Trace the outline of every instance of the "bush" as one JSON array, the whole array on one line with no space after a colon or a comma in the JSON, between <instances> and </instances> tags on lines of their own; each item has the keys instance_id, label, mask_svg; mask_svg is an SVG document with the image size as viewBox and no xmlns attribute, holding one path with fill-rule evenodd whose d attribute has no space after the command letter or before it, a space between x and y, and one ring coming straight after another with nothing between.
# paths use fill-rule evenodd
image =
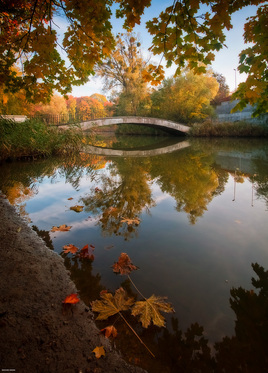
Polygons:
<instances>
[{"instance_id":1,"label":"bush","mask_svg":"<svg viewBox=\"0 0 268 373\"><path fill-rule=\"evenodd\" d=\"M71 152L78 150L81 142L81 133L77 127L73 127L66 130L61 130L55 127L45 125L43 122L34 119L23 122L16 122L4 119L0 119L0 136L1 140L0 149L0 159L15 158L34 157L47 156L55 154L60 154L66 152L66 151Z\"/></svg>"},{"instance_id":2,"label":"bush","mask_svg":"<svg viewBox=\"0 0 268 373\"><path fill-rule=\"evenodd\" d=\"M259 125L243 122L216 122L207 121L202 123L195 123L191 128L188 135L195 137L268 137L268 126Z\"/></svg>"}]
</instances>

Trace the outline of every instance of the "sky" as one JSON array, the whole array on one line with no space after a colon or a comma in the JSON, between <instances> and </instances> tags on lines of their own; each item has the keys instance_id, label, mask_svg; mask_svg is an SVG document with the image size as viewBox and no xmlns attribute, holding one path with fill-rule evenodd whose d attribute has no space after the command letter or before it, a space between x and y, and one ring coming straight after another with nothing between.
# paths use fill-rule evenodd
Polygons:
<instances>
[{"instance_id":1,"label":"sky","mask_svg":"<svg viewBox=\"0 0 268 373\"><path fill-rule=\"evenodd\" d=\"M235 13L232 18L233 29L225 32L226 38L226 47L216 53L216 57L211 66L214 71L223 75L225 78L231 92L235 90L235 87L246 79L246 74L240 74L237 70L239 63L239 53L249 45L244 45L243 36L244 31L243 28L247 18L256 14L257 6L247 6L247 7ZM152 0L150 8L146 8L141 20L141 24L136 26L133 31L138 35L141 42L142 53L146 58L148 55L148 49L151 44L151 36L146 29L146 22L159 15L162 10L164 10L174 2L171 0ZM102 90L103 87L101 78L92 77L89 82L82 86L74 87L71 94L76 97L85 96L89 96L95 93L105 94L109 98L109 93ZM125 31L122 27L123 21L118 19L113 16L111 20L114 34L125 32ZM175 66L168 69L166 69L166 77L171 77L175 70ZM161 56L152 56L151 61L157 63Z\"/></svg>"}]
</instances>

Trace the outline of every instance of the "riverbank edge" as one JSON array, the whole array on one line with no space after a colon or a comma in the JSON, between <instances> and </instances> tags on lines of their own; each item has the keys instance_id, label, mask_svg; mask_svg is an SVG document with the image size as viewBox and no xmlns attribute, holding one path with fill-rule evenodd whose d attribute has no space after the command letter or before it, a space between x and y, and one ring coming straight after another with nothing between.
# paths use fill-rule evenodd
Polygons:
<instances>
[{"instance_id":1,"label":"riverbank edge","mask_svg":"<svg viewBox=\"0 0 268 373\"><path fill-rule=\"evenodd\" d=\"M96 373L107 372L115 372L122 373L126 372L141 373L146 371L138 367L129 365L113 348L109 340L102 335L93 320L93 314L90 310L82 301L68 309L63 310L62 302L69 294L78 292L75 285L71 280L62 258L47 247L44 242L19 215L0 190L0 250L1 254L0 269L0 371L10 370L18 372L45 372L49 373L58 372L92 372ZM103 346L106 354L97 359L93 351L98 346Z\"/></svg>"}]
</instances>

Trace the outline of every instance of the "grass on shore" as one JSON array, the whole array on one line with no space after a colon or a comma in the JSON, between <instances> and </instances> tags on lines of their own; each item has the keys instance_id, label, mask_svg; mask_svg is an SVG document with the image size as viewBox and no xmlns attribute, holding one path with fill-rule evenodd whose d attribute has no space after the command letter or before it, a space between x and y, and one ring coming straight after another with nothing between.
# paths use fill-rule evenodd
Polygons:
<instances>
[{"instance_id":1,"label":"grass on shore","mask_svg":"<svg viewBox=\"0 0 268 373\"><path fill-rule=\"evenodd\" d=\"M82 132L80 131L78 126L71 127L66 130L61 130L56 127L48 126L39 120L30 119L24 122L16 122L5 119L0 119L0 160L26 158L46 157L52 155L70 153L79 150L82 138Z\"/></svg>"},{"instance_id":2,"label":"grass on shore","mask_svg":"<svg viewBox=\"0 0 268 373\"><path fill-rule=\"evenodd\" d=\"M207 121L206 122L194 124L190 130L189 135L193 137L268 137L268 125L253 124L245 122L218 122L218 123Z\"/></svg>"}]
</instances>

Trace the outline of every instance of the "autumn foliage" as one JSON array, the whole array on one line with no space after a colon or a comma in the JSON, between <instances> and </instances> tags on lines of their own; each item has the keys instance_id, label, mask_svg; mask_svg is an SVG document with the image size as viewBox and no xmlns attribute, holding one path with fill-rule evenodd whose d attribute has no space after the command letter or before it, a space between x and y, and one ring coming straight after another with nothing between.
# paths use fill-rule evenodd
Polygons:
<instances>
[{"instance_id":1,"label":"autumn foliage","mask_svg":"<svg viewBox=\"0 0 268 373\"><path fill-rule=\"evenodd\" d=\"M132 271L138 269L131 261L130 257L125 253L122 252L117 262L113 266L114 273L119 273L122 275L127 275L133 285L143 298L143 300L135 301L133 297L129 297L126 291L121 287L115 291L115 294L110 293L105 291L100 294L100 300L96 300L91 303L92 309L93 311L98 313L97 320L105 320L112 316L119 314L137 337L150 353L153 357L154 355L141 339L122 314L122 311L131 311L132 316L137 316L143 327L148 328L150 324L153 324L160 327L165 327L165 320L161 312L174 312L172 305L164 300L167 298L153 295L149 298L145 298L139 291L129 276ZM108 338L111 334L114 338L117 334L117 330L112 325L101 330Z\"/></svg>"}]
</instances>

